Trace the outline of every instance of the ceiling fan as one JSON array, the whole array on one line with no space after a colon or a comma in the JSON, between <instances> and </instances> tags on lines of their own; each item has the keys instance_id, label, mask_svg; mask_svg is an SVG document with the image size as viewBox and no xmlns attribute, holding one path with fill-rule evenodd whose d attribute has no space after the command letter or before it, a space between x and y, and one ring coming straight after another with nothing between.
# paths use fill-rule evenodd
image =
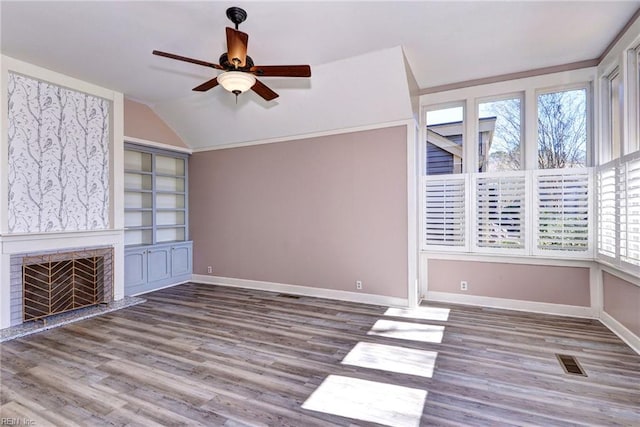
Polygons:
<instances>
[{"instance_id":1,"label":"ceiling fan","mask_svg":"<svg viewBox=\"0 0 640 427\"><path fill-rule=\"evenodd\" d=\"M248 34L238 30L238 25L247 19L247 12L238 7L230 7L226 12L227 17L235 24L235 29L226 27L227 52L222 54L219 59L219 65L209 62L160 51L154 50L152 54L216 69L224 71L214 78L192 89L201 92L210 90L219 84L232 93L236 95L236 103L238 95L250 89L266 100L270 101L280 96L254 76L273 77L311 77L311 70L309 65L282 65L260 66L254 65L253 60L247 54Z\"/></svg>"}]
</instances>

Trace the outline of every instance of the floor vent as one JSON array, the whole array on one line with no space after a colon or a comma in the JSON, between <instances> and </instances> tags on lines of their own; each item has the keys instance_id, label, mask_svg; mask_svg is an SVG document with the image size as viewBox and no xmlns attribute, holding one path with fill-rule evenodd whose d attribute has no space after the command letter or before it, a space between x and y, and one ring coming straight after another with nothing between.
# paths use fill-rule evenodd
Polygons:
<instances>
[{"instance_id":1,"label":"floor vent","mask_svg":"<svg viewBox=\"0 0 640 427\"><path fill-rule=\"evenodd\" d=\"M580 365L575 357L568 355L556 354L560 364L564 370L567 374L583 376L585 377L587 376L585 372Z\"/></svg>"},{"instance_id":2,"label":"floor vent","mask_svg":"<svg viewBox=\"0 0 640 427\"><path fill-rule=\"evenodd\" d=\"M300 298L300 296L288 294L279 294L278 296L283 298L298 299Z\"/></svg>"}]
</instances>

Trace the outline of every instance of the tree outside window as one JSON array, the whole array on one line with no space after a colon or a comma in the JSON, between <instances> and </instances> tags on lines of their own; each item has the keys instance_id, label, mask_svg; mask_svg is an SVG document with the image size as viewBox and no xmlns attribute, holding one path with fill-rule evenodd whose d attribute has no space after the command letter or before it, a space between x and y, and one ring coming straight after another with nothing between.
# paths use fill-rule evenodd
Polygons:
<instances>
[{"instance_id":1,"label":"tree outside window","mask_svg":"<svg viewBox=\"0 0 640 427\"><path fill-rule=\"evenodd\" d=\"M587 139L586 89L579 89L539 94L538 99L538 168L543 169L550 169L580 167L586 167Z\"/></svg>"},{"instance_id":2,"label":"tree outside window","mask_svg":"<svg viewBox=\"0 0 640 427\"><path fill-rule=\"evenodd\" d=\"M521 98L514 98L480 103L478 107L479 127L479 171L484 172L512 171L521 169ZM489 127L492 123L492 128Z\"/></svg>"}]
</instances>

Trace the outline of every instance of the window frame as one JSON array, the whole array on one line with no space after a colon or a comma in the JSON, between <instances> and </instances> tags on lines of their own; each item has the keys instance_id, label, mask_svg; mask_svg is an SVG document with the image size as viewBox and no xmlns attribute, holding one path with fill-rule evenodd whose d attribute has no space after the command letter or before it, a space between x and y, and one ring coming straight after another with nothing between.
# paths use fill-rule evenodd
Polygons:
<instances>
[{"instance_id":1,"label":"window frame","mask_svg":"<svg viewBox=\"0 0 640 427\"><path fill-rule=\"evenodd\" d=\"M624 154L628 154L640 150L640 43L634 47L627 50L626 58L627 62L627 68L626 91L622 90L626 98L626 104L628 113L626 117L628 126L625 128L629 131L626 135L622 134L625 149ZM625 125L622 130L624 133ZM625 82L623 78L623 86Z\"/></svg>"},{"instance_id":2,"label":"window frame","mask_svg":"<svg viewBox=\"0 0 640 427\"><path fill-rule=\"evenodd\" d=\"M509 258L525 256L531 258L542 259L593 260L596 229L590 231L589 250L579 254L561 250L552 250L536 253L532 247L537 244L537 236L534 231L534 220L536 213L533 209L531 178L538 168L537 151L538 147L537 110L538 94L552 92L578 89L585 90L586 104L586 169L593 174L594 152L593 124L595 96L594 88L595 68L591 67L461 88L420 95L420 142L419 147L421 159L419 168L422 184L426 170L426 113L434 110L462 106L464 119L463 133L464 143L463 174L467 176L466 200L468 213L466 223L466 245L455 248L442 246L421 245L421 251L434 254L441 253L464 253L470 256L484 255ZM510 250L475 250L474 245L478 237L473 216L476 201L472 197L471 192L475 190L472 185L472 176L478 174L500 174L505 173L520 173L526 176L528 188L525 213L527 217L524 226L525 249L519 255ZM477 172L478 160L479 105L482 103L516 98L520 98L521 134L520 150L521 166L519 171L497 172ZM420 190L420 206L424 206L423 188ZM590 190L590 198L596 193L593 185ZM423 233L425 224L421 224L421 233ZM425 214L421 212L422 222ZM464 246L470 248L465 251Z\"/></svg>"},{"instance_id":3,"label":"window frame","mask_svg":"<svg viewBox=\"0 0 640 427\"><path fill-rule=\"evenodd\" d=\"M623 93L623 98L618 100L619 127L617 144L614 144L613 135L614 128L613 117L614 110L613 97L614 92L613 83L613 79L624 76L620 68L617 64L607 71L599 80L602 95L600 103L601 110L600 133L600 164L617 159L625 155L628 151L625 147L626 139L623 134L624 129L623 120L624 103L625 101Z\"/></svg>"}]
</instances>

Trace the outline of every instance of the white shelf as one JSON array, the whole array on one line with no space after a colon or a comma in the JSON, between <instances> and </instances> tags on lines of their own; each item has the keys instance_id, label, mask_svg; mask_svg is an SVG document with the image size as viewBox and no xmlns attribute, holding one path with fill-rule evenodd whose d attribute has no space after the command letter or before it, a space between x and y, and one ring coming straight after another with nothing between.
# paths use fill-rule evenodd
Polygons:
<instances>
[{"instance_id":1,"label":"white shelf","mask_svg":"<svg viewBox=\"0 0 640 427\"><path fill-rule=\"evenodd\" d=\"M187 173L187 156L181 153L172 154L154 149L126 146L125 152L125 245L152 245L172 241L184 241L188 240Z\"/></svg>"}]
</instances>

